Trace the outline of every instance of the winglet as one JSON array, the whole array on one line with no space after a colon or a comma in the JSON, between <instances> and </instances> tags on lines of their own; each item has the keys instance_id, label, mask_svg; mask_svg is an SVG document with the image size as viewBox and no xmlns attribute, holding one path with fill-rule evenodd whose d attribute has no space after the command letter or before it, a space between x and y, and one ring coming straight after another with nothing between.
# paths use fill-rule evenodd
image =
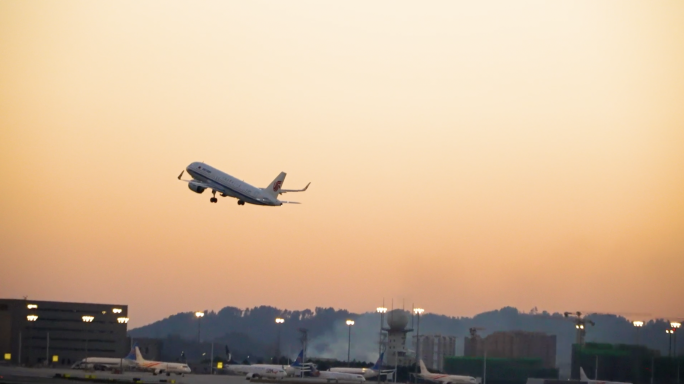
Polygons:
<instances>
[{"instance_id":1,"label":"winglet","mask_svg":"<svg viewBox=\"0 0 684 384\"><path fill-rule=\"evenodd\" d=\"M184 169L178 177L179 180L181 180L181 178L184 172Z\"/></svg>"}]
</instances>

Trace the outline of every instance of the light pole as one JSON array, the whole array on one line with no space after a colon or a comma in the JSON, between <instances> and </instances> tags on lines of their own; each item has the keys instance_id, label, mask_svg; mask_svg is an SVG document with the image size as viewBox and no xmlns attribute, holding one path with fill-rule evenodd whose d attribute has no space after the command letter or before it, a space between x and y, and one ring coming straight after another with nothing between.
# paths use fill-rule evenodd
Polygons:
<instances>
[{"instance_id":1,"label":"light pole","mask_svg":"<svg viewBox=\"0 0 684 384\"><path fill-rule=\"evenodd\" d=\"M119 324L127 324L129 320L129 318L127 317L119 317L118 316L117 321ZM121 358L120 361L120 368L123 373L123 358ZM116 313L120 313L120 311Z\"/></svg>"},{"instance_id":2,"label":"light pole","mask_svg":"<svg viewBox=\"0 0 684 384\"><path fill-rule=\"evenodd\" d=\"M283 324L285 320L279 317L275 319L275 323L277 324L277 335L276 350L276 354L277 360L276 364L280 364L281 352L281 324Z\"/></svg>"},{"instance_id":3,"label":"light pole","mask_svg":"<svg viewBox=\"0 0 684 384\"><path fill-rule=\"evenodd\" d=\"M637 340L637 345L640 345L640 341L641 337L640 332L641 334L640 329L644 326L644 322L642 321L633 321L632 323L635 328L636 328Z\"/></svg>"},{"instance_id":4,"label":"light pole","mask_svg":"<svg viewBox=\"0 0 684 384\"><path fill-rule=\"evenodd\" d=\"M85 347L86 357L85 364L87 369L88 366L88 361L87 363L88 355L88 340L89 338L87 333L88 331L87 330L85 331L86 335L86 342ZM94 321L94 316L93 316L86 315L82 316L82 321L85 323L92 323L93 319Z\"/></svg>"},{"instance_id":5,"label":"light pole","mask_svg":"<svg viewBox=\"0 0 684 384\"><path fill-rule=\"evenodd\" d=\"M379 307L375 309L380 315L380 323L379 344L379 353L382 353L382 339L383 333L384 315L387 311L387 307Z\"/></svg>"},{"instance_id":6,"label":"light pole","mask_svg":"<svg viewBox=\"0 0 684 384\"><path fill-rule=\"evenodd\" d=\"M198 320L198 343L201 343L201 318L204 317L204 312L200 311L196 311L198 312L195 312L195 315Z\"/></svg>"},{"instance_id":7,"label":"light pole","mask_svg":"<svg viewBox=\"0 0 684 384\"><path fill-rule=\"evenodd\" d=\"M348 366L350 366L350 355L351 337L351 327L353 326L355 322L352 320L347 320L346 323L348 326Z\"/></svg>"},{"instance_id":8,"label":"light pole","mask_svg":"<svg viewBox=\"0 0 684 384\"><path fill-rule=\"evenodd\" d=\"M672 335L674 334L674 330L672 329L667 329L666 332L667 333L669 337L668 356L671 357L672 357Z\"/></svg>"},{"instance_id":9,"label":"light pole","mask_svg":"<svg viewBox=\"0 0 684 384\"><path fill-rule=\"evenodd\" d=\"M672 322L670 323L674 336L674 341L673 354L676 358L677 356L677 332L680 327L681 327L681 323L679 322Z\"/></svg>"},{"instance_id":10,"label":"light pole","mask_svg":"<svg viewBox=\"0 0 684 384\"><path fill-rule=\"evenodd\" d=\"M27 315L27 321L29 321L31 323L35 322L38 318L38 316L36 315ZM28 343L27 344L27 353L26 353L29 364L30 364L31 354ZM30 335L32 335L28 332L27 332L29 335L29 341L30 339Z\"/></svg>"},{"instance_id":11,"label":"light pole","mask_svg":"<svg viewBox=\"0 0 684 384\"><path fill-rule=\"evenodd\" d=\"M420 357L420 316L424 311L424 309L420 308L414 308L413 310L417 317L417 323L416 346L416 352L415 371L416 375L415 376L416 383L417 383L417 379L418 369Z\"/></svg>"}]
</instances>

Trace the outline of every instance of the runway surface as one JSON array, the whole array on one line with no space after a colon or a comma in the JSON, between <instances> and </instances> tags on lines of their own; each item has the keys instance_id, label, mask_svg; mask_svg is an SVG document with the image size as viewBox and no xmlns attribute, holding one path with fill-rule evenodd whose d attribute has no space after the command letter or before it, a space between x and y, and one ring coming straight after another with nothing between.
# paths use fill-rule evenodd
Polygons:
<instances>
[{"instance_id":1,"label":"runway surface","mask_svg":"<svg viewBox=\"0 0 684 384\"><path fill-rule=\"evenodd\" d=\"M112 381L133 383L134 379L138 379L144 384L150 383L201 384L241 384L250 383L242 376L218 375L201 375L187 374L183 376L174 375L168 376L163 375L155 376L150 373L140 372L126 372L119 374L99 371L95 372L87 372L65 368L61 369L57 368L29 368L0 365L0 384L45 384L50 383L69 384L108 381ZM56 374L69 375L71 379L55 378ZM86 380L86 376L94 377L94 379Z\"/></svg>"},{"instance_id":2,"label":"runway surface","mask_svg":"<svg viewBox=\"0 0 684 384\"><path fill-rule=\"evenodd\" d=\"M132 383L136 382L144 384L250 384L243 375L236 376L230 375L188 374L182 376L172 374L171 376L161 375L156 376L150 373L142 372L135 372L113 373L105 371L89 372L65 368L30 368L0 365L0 384L78 384L101 383ZM324 384L327 380L315 379L309 379L288 378L281 380L253 380L254 383L309 384ZM69 375L68 379L54 377L57 375ZM339 384L345 384L342 380Z\"/></svg>"}]
</instances>

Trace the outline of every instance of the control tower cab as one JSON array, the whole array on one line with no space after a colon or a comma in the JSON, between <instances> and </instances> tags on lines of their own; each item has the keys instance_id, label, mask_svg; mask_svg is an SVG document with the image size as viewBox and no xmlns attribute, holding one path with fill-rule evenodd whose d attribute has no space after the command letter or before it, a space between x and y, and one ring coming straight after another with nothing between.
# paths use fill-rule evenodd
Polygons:
<instances>
[{"instance_id":1,"label":"control tower cab","mask_svg":"<svg viewBox=\"0 0 684 384\"><path fill-rule=\"evenodd\" d=\"M406 346L407 333L412 332L414 329L407 328L410 318L409 312L401 309L395 309L388 312L386 316L387 328L382 328L388 335L387 348L385 352L385 360L388 365L392 366L396 365L400 366L404 366L413 364L414 360L413 356L408 353Z\"/></svg>"}]
</instances>

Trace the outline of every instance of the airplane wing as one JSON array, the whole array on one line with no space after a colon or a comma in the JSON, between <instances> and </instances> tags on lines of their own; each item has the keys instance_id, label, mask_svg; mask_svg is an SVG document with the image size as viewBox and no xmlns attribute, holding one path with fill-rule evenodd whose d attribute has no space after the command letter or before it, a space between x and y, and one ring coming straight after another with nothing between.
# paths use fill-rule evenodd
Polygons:
<instances>
[{"instance_id":1,"label":"airplane wing","mask_svg":"<svg viewBox=\"0 0 684 384\"><path fill-rule=\"evenodd\" d=\"M280 203L287 204L301 204L300 202L288 201L283 201L279 200Z\"/></svg>"},{"instance_id":2,"label":"airplane wing","mask_svg":"<svg viewBox=\"0 0 684 384\"><path fill-rule=\"evenodd\" d=\"M290 192L302 192L307 190L310 184L310 181L303 189L297 190L293 190L283 189L279 190L279 192L280 194Z\"/></svg>"},{"instance_id":3,"label":"airplane wing","mask_svg":"<svg viewBox=\"0 0 684 384\"><path fill-rule=\"evenodd\" d=\"M181 179L183 172L180 172L182 173L178 176L178 180L188 183L192 183L201 187L209 189L213 189L220 192L225 193L224 188L221 186L217 184L213 183L201 182L197 180L192 179L190 180Z\"/></svg>"}]
</instances>

